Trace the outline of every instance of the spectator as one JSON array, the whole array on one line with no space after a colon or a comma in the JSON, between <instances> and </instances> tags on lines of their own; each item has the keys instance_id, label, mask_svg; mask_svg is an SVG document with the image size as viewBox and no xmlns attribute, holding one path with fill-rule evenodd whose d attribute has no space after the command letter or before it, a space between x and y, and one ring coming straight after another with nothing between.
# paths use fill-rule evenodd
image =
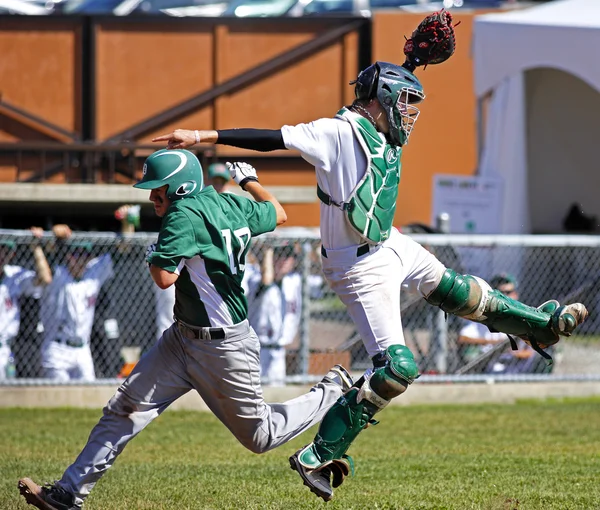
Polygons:
<instances>
[{"instance_id":1,"label":"spectator","mask_svg":"<svg viewBox=\"0 0 600 510\"><path fill-rule=\"evenodd\" d=\"M55 266L51 283L46 286L42 297L40 314L44 328L44 340L42 350L42 366L45 377L58 381L79 380L90 381L95 379L94 365L90 347L90 340L96 305L101 286L113 273L113 263L109 253L93 258L91 242L71 241L71 230L67 225L59 224L52 227L56 238L65 243L58 245L68 250L64 263Z\"/></svg>"},{"instance_id":2,"label":"spectator","mask_svg":"<svg viewBox=\"0 0 600 510\"><path fill-rule=\"evenodd\" d=\"M292 343L297 335L300 323L302 302L302 281L301 276L296 267L296 259L293 244L286 243L275 247L267 247L264 252L261 275L262 279L255 299L251 301L253 306L249 311L249 320L257 334L261 345L260 357L261 365L261 376L267 384L280 386L285 384L286 370L286 346Z\"/></svg>"},{"instance_id":3,"label":"spectator","mask_svg":"<svg viewBox=\"0 0 600 510\"><path fill-rule=\"evenodd\" d=\"M491 360L487 360L484 370L487 373L528 373L536 371L539 365L546 366L543 358L537 356L534 350L525 342L517 338L518 350L513 350L509 344L499 355L492 355ZM506 342L508 338L506 334L497 332L493 333L482 323L470 322L460 330L458 341L462 348L463 360L469 362L492 350L495 345ZM490 281L492 288L515 300L519 299L516 279L508 273L501 273L492 277Z\"/></svg>"},{"instance_id":4,"label":"spectator","mask_svg":"<svg viewBox=\"0 0 600 510\"><path fill-rule=\"evenodd\" d=\"M16 242L8 239L0 239L0 376L0 380L15 377L16 371L13 352L13 342L19 331L21 314L20 299L25 296L39 298L42 290L41 286L49 284L52 278L50 269L40 246L33 244L33 254L35 262L36 271L28 270L22 267L10 264L15 255L16 247Z\"/></svg>"},{"instance_id":5,"label":"spectator","mask_svg":"<svg viewBox=\"0 0 600 510\"><path fill-rule=\"evenodd\" d=\"M233 192L229 189L230 177L229 172L226 167L223 163L214 163L209 166L207 171L208 175L208 184L213 186L217 193L229 193Z\"/></svg>"}]
</instances>

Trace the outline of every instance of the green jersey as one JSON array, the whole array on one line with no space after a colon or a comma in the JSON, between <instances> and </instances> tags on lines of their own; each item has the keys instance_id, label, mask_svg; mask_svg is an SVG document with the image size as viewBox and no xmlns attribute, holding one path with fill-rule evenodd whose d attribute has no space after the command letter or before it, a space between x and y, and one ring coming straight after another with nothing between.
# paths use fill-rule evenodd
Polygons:
<instances>
[{"instance_id":1,"label":"green jersey","mask_svg":"<svg viewBox=\"0 0 600 510\"><path fill-rule=\"evenodd\" d=\"M177 318L191 325L203 327L222 327L236 324L246 319L248 311L247 303L241 283L244 273L245 257L250 245L251 237L274 230L276 226L276 210L271 202L259 202L232 194L218 194L213 187L207 187L195 196L174 201L163 218L156 249L149 259L150 263L170 272L178 274L174 312Z\"/></svg>"}]
</instances>

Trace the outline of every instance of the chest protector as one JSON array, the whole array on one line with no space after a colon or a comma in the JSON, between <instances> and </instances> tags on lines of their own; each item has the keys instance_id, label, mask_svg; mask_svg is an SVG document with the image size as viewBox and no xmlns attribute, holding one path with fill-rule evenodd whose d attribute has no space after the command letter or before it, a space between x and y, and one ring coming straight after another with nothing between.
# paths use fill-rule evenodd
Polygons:
<instances>
[{"instance_id":1,"label":"chest protector","mask_svg":"<svg viewBox=\"0 0 600 510\"><path fill-rule=\"evenodd\" d=\"M352 228L369 243L378 244L384 241L389 237L393 222L396 206L401 165L400 161L401 149L387 143L384 136L375 129L368 119L342 108L335 117L349 122L367 158L367 167L366 171L342 207Z\"/></svg>"}]
</instances>

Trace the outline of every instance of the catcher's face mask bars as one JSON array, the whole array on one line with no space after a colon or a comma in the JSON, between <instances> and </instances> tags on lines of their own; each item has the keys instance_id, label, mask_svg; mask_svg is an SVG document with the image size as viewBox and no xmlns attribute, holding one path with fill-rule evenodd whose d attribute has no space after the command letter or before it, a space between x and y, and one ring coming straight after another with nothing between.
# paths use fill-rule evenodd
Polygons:
<instances>
[{"instance_id":1,"label":"catcher's face mask bars","mask_svg":"<svg viewBox=\"0 0 600 510\"><path fill-rule=\"evenodd\" d=\"M392 121L393 129L400 130L399 137L403 145L407 144L410 135L413 129L420 112L419 108L414 105L421 102L425 96L421 91L411 88L402 88L399 95L394 109L394 113Z\"/></svg>"}]
</instances>

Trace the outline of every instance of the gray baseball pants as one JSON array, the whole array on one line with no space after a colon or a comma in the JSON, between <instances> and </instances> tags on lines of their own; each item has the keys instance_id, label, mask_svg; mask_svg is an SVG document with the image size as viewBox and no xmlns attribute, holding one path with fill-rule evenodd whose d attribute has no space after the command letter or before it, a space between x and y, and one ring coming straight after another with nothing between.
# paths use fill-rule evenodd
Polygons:
<instances>
[{"instance_id":1,"label":"gray baseball pants","mask_svg":"<svg viewBox=\"0 0 600 510\"><path fill-rule=\"evenodd\" d=\"M320 421L328 410L342 394L340 387L332 383L317 383L308 393L283 403L265 404L260 381L259 341L253 329L246 321L225 329L225 340L190 339L182 335L176 324L171 326L148 353L142 357L132 372L103 409L103 416L91 432L88 441L76 460L64 473L58 484L75 495L80 505L104 473L108 470L127 444L132 439L173 402L194 388L216 416L246 448L256 453L263 453L287 442Z\"/></svg>"}]
</instances>

